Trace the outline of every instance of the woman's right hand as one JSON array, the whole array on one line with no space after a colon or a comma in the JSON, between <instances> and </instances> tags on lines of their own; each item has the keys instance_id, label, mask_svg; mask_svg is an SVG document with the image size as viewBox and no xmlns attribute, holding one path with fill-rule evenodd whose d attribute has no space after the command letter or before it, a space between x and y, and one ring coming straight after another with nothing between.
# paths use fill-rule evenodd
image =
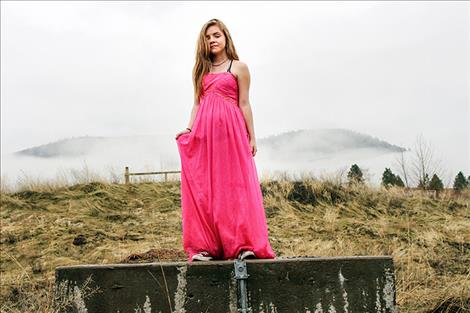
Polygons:
<instances>
[{"instance_id":1,"label":"woman's right hand","mask_svg":"<svg viewBox=\"0 0 470 313\"><path fill-rule=\"evenodd\" d=\"M177 133L175 139L178 139L179 136L185 134L185 133L189 133L190 131L187 129L184 130Z\"/></svg>"}]
</instances>

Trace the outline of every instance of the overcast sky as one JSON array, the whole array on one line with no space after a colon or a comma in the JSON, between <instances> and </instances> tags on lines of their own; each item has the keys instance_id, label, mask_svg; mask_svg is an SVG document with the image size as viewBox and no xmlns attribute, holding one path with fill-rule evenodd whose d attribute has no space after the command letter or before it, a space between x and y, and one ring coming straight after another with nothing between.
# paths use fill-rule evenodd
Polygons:
<instances>
[{"instance_id":1,"label":"overcast sky","mask_svg":"<svg viewBox=\"0 0 470 313\"><path fill-rule=\"evenodd\" d=\"M255 133L258 138L295 129L332 127L346 128L372 135L393 144L410 147L420 132L437 148L442 158L465 171L470 171L469 100L469 27L469 2L405 1L381 2L309 2L275 1L250 2L64 1L1 1L1 136L2 154L74 136L114 136L144 134L166 134L170 137L187 126L193 100L191 73L194 61L197 36L203 24L211 18L220 18L229 28L241 61L248 65L251 75L250 100L254 116Z\"/></svg>"}]
</instances>

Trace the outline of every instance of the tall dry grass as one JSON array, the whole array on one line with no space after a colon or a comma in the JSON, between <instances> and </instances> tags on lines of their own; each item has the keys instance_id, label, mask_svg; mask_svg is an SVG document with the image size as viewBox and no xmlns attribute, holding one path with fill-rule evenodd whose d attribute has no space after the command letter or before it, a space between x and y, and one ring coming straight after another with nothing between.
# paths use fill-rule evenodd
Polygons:
<instances>
[{"instance_id":1,"label":"tall dry grass","mask_svg":"<svg viewBox=\"0 0 470 313\"><path fill-rule=\"evenodd\" d=\"M295 177L284 172L271 177L263 177L261 181L271 243L278 256L322 256L393 255L396 269L397 301L401 312L470 312L470 194L468 190L460 194L446 193L436 200L423 193L396 188L386 189L360 185L347 185L341 176L325 176L317 178L311 173ZM167 259L185 260L181 238L180 181L158 182L149 177L134 179L131 185L122 185L118 179L111 181L105 178L95 181L92 174L83 172L73 184L66 180L44 183L23 178L21 188L13 192L4 183L1 193L1 253L0 268L2 275L0 298L2 312L56 312L61 305L54 298L54 268L61 265L108 263L124 262L149 251L146 261L161 259L163 250ZM76 238L81 238L83 245L73 245Z\"/></svg>"}]
</instances>

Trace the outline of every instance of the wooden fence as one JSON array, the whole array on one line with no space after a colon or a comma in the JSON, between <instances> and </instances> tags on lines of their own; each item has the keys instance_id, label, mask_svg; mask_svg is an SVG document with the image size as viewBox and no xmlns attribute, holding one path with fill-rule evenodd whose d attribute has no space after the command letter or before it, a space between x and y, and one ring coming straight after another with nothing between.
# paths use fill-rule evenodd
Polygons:
<instances>
[{"instance_id":1,"label":"wooden fence","mask_svg":"<svg viewBox=\"0 0 470 313\"><path fill-rule=\"evenodd\" d=\"M148 172L142 172L130 173L129 171L129 167L126 166L125 169L124 177L125 179L125 184L129 184L130 180L130 176L152 175L154 175L164 174L165 183L168 179L168 174L181 173L181 171L168 171Z\"/></svg>"}]
</instances>

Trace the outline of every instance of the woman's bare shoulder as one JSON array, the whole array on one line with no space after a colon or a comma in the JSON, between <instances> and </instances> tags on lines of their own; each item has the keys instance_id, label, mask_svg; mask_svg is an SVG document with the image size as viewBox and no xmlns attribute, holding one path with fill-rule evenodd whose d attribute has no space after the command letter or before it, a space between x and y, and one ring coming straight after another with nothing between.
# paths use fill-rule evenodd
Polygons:
<instances>
[{"instance_id":1,"label":"woman's bare shoulder","mask_svg":"<svg viewBox=\"0 0 470 313\"><path fill-rule=\"evenodd\" d=\"M238 78L241 76L245 76L250 73L249 72L248 67L246 63L239 60L233 60L232 67L232 73Z\"/></svg>"}]
</instances>

